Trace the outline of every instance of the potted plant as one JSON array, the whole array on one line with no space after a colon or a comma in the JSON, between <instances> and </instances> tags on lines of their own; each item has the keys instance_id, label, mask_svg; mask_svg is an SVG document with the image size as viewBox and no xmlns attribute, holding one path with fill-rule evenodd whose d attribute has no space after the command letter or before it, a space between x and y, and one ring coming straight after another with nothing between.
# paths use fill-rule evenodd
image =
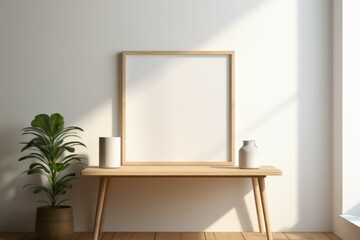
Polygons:
<instances>
[{"instance_id":1,"label":"potted plant","mask_svg":"<svg viewBox=\"0 0 360 240\"><path fill-rule=\"evenodd\" d=\"M64 127L64 119L59 113L55 113L50 116L45 114L36 115L30 126L23 129L23 135L29 135L33 137L29 141L20 143L24 145L20 152L29 151L27 155L21 157L18 161L32 160L32 162L24 173L31 175L40 175L43 179L43 183L34 183L25 185L25 187L32 191L34 194L45 193L46 198L38 201L46 205L37 208L36 215L35 231L40 240L62 240L71 239L74 231L73 216L72 207L63 205L63 202L69 199L61 199L62 195L66 194L67 190L72 188L71 181L76 178L76 173L69 171L69 167L82 161L82 157L75 153L75 146L86 146L81 142L68 139L79 138L76 131L84 131L80 128L74 126Z\"/></svg>"}]
</instances>

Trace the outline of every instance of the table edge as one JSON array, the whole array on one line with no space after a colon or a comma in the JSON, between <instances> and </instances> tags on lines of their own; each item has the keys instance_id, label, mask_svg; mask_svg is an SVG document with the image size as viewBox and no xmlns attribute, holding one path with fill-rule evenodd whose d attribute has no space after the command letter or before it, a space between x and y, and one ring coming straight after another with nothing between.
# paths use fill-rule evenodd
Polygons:
<instances>
[{"instance_id":1,"label":"table edge","mask_svg":"<svg viewBox=\"0 0 360 240\"><path fill-rule=\"evenodd\" d=\"M255 177L278 176L282 176L282 171L272 166L262 166L258 169L240 169L237 167L215 167L211 166L207 167L191 167L191 171L189 171L188 167L179 166L168 168L161 166L150 166L141 167L139 171L135 170L140 167L126 166L118 169L107 169L96 167L89 167L82 170L81 173L82 176L112 177ZM165 172L164 169L172 169L177 171L169 172ZM124 167L133 170L131 171L124 171ZM208 169L210 170L219 169L221 170L209 171L210 172L203 171ZM141 168L143 169L152 170L140 172ZM225 172L225 169L229 169L229 172ZM157 168L162 171L156 171Z\"/></svg>"}]
</instances>

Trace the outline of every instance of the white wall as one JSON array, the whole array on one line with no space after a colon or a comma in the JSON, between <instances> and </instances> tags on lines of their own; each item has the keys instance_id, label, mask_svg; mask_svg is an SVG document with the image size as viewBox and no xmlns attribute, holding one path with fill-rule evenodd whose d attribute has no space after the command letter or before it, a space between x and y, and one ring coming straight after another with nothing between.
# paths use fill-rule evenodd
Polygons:
<instances>
[{"instance_id":1,"label":"white wall","mask_svg":"<svg viewBox=\"0 0 360 240\"><path fill-rule=\"evenodd\" d=\"M358 29L358 24L360 21L360 15L358 14L360 9L360 1L348 0L350 1L343 1L343 85L343 167L343 191L344 197L343 208L343 212L360 216L360 191L354 191L354 186L353 184L360 181L360 177L359 173L360 167L360 163L359 144L358 137L360 133L360 107L359 109L360 96L359 92L360 88L360 83L359 79L360 75L360 70L359 66L360 58L360 48L359 44L360 40L360 32Z\"/></svg>"},{"instance_id":2,"label":"white wall","mask_svg":"<svg viewBox=\"0 0 360 240\"><path fill-rule=\"evenodd\" d=\"M27 166L16 161L19 155L20 129L29 124L35 114L58 112L63 114L68 123L84 127L83 138L88 147L79 151L88 156L89 165L98 165L98 137L115 134L118 129L117 89L119 76L118 55L122 50L236 50L236 147L240 147L243 139L251 138L256 140L262 151L263 163L277 166L284 171L283 177L269 177L268 184L270 212L274 231L330 231L332 226L331 175L332 144L331 107L331 2L327 0L199 0L169 1L165 0L105 1L49 1L45 0L27 1L0 1L0 109L1 113L0 130L0 231L32 231L37 197L23 190L22 186L32 180L25 176L18 176ZM117 179L112 182L104 231L252 231L257 229L253 199L250 182L232 179ZM75 211L76 231L88 231L92 228L98 183L97 178L82 178L74 183L74 189L69 196Z\"/></svg>"},{"instance_id":3,"label":"white wall","mask_svg":"<svg viewBox=\"0 0 360 240\"><path fill-rule=\"evenodd\" d=\"M360 179L359 171L360 167L358 148L358 136L360 133L359 120L360 122L360 112L359 107L360 97L359 93L360 85L359 81L360 73L359 65L360 59L360 49L359 45L360 37L360 32L358 26L360 19L359 13L360 9L360 2L355 0L335 0L333 8L334 12L334 108L334 165L333 170L334 176L333 180L334 188L333 192L334 204L333 228L335 233L342 238L348 240L356 240L360 238L360 228L347 221L338 215L344 214L360 216L360 192L356 187Z\"/></svg>"}]
</instances>

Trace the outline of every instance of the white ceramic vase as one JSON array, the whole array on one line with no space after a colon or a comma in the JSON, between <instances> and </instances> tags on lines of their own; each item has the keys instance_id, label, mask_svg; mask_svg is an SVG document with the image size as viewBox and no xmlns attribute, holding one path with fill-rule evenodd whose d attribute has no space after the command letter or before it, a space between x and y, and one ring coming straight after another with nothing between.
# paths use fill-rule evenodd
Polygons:
<instances>
[{"instance_id":1,"label":"white ceramic vase","mask_svg":"<svg viewBox=\"0 0 360 240\"><path fill-rule=\"evenodd\" d=\"M243 141L243 146L240 148L239 153L239 167L245 169L255 169L260 167L259 154L258 148L255 144L255 141L253 140L245 140L247 141Z\"/></svg>"},{"instance_id":2,"label":"white ceramic vase","mask_svg":"<svg viewBox=\"0 0 360 240\"><path fill-rule=\"evenodd\" d=\"M99 140L99 167L102 168L117 168L121 167L121 141L120 137L100 137Z\"/></svg>"}]
</instances>

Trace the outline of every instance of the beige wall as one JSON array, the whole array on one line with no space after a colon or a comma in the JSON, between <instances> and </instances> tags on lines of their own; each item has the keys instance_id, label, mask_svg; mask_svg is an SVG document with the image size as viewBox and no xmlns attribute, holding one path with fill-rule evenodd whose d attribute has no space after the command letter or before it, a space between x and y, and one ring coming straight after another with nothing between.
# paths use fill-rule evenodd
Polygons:
<instances>
[{"instance_id":1,"label":"beige wall","mask_svg":"<svg viewBox=\"0 0 360 240\"><path fill-rule=\"evenodd\" d=\"M0 2L0 193L0 231L29 231L33 229L34 214L37 198L21 188L31 180L27 176L19 176L26 166L17 162L19 154L20 129L28 125L35 114L57 112L63 113L68 124L74 124L85 128L83 138L88 147L79 151L88 157L89 164L98 165L98 137L112 135L118 131L117 117L118 55L122 50L236 50L236 149L240 148L243 139L255 139L261 150L263 164L272 164L282 169L285 176L268 178L269 203L273 229L277 231L330 231L332 226L331 175L332 144L331 107L332 88L331 73L331 1L325 0L197 0L169 1L165 0L105 1L4 0ZM104 229L108 231L256 231L256 219L250 182L233 179L117 179L112 182L108 209ZM98 183L97 178L80 178L69 195L75 211L76 229L80 231L88 231L92 228Z\"/></svg>"}]
</instances>

